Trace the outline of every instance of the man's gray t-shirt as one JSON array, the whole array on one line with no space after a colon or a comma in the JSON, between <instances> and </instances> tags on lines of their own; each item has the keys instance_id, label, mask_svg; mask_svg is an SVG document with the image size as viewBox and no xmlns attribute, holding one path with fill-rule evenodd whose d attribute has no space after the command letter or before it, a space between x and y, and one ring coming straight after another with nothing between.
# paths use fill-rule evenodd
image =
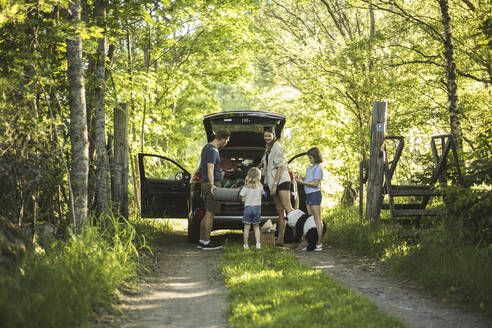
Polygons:
<instances>
[{"instance_id":1,"label":"man's gray t-shirt","mask_svg":"<svg viewBox=\"0 0 492 328\"><path fill-rule=\"evenodd\" d=\"M201 154L201 158L200 165L202 176L201 182L208 182L208 176L207 171L208 163L214 164L214 182L221 182L221 163L220 158L219 151L213 144L207 143L203 148Z\"/></svg>"}]
</instances>

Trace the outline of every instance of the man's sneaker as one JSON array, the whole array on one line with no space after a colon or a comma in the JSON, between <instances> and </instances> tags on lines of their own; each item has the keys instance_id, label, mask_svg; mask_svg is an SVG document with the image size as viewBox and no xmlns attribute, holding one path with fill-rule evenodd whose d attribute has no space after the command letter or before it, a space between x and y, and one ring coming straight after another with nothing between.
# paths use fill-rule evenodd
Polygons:
<instances>
[{"instance_id":1,"label":"man's sneaker","mask_svg":"<svg viewBox=\"0 0 492 328\"><path fill-rule=\"evenodd\" d=\"M202 244L202 250L216 250L222 248L222 245L218 245L211 242L207 243L209 244Z\"/></svg>"},{"instance_id":2,"label":"man's sneaker","mask_svg":"<svg viewBox=\"0 0 492 328\"><path fill-rule=\"evenodd\" d=\"M199 241L197 247L198 249L202 249L204 244L203 243Z\"/></svg>"},{"instance_id":3,"label":"man's sneaker","mask_svg":"<svg viewBox=\"0 0 492 328\"><path fill-rule=\"evenodd\" d=\"M323 249L322 248L322 244L316 245L316 248L313 250L316 251L322 251Z\"/></svg>"},{"instance_id":4,"label":"man's sneaker","mask_svg":"<svg viewBox=\"0 0 492 328\"><path fill-rule=\"evenodd\" d=\"M245 244L243 244L243 248L246 250L249 249L249 245Z\"/></svg>"},{"instance_id":5,"label":"man's sneaker","mask_svg":"<svg viewBox=\"0 0 492 328\"><path fill-rule=\"evenodd\" d=\"M257 249L261 249L261 244L260 243L256 243L256 247Z\"/></svg>"}]
</instances>

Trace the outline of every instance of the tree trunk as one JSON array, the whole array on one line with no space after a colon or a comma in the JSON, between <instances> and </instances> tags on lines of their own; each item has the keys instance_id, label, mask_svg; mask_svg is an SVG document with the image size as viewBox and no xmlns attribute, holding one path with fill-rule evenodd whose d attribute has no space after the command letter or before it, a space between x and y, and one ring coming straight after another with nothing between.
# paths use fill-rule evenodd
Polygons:
<instances>
[{"instance_id":1,"label":"tree trunk","mask_svg":"<svg viewBox=\"0 0 492 328\"><path fill-rule=\"evenodd\" d=\"M461 127L461 116L457 107L458 100L456 76L456 65L454 55L454 50L452 40L452 35L449 11L448 0L438 0L441 10L443 30L443 38L444 52L446 63L446 76L447 82L446 84L448 96L448 108L450 116L450 121L451 133L455 139L457 148L460 154L463 150L463 135Z\"/></svg>"},{"instance_id":2,"label":"tree trunk","mask_svg":"<svg viewBox=\"0 0 492 328\"><path fill-rule=\"evenodd\" d=\"M95 110L95 139L97 160L96 161L96 212L98 215L110 213L110 201L111 203L109 188L108 165L108 158L107 154L105 130L106 126L105 117L105 68L107 42L106 33L104 30L103 36L98 40L98 44L96 60L96 67ZM105 26L105 0L96 0L95 13L97 21L97 25L104 28Z\"/></svg>"},{"instance_id":3,"label":"tree trunk","mask_svg":"<svg viewBox=\"0 0 492 328\"><path fill-rule=\"evenodd\" d=\"M75 233L80 233L82 225L86 222L87 218L88 176L88 136L86 106L84 79L83 73L82 52L82 40L76 26L80 23L81 15L81 11L80 0L70 0L68 7L68 20L74 25L73 34L67 41L67 63L68 61L67 73L69 88L70 120L71 153L72 157L71 170L71 180L74 202L73 224Z\"/></svg>"},{"instance_id":4,"label":"tree trunk","mask_svg":"<svg viewBox=\"0 0 492 328\"><path fill-rule=\"evenodd\" d=\"M113 199L115 210L117 214L128 218L128 180L129 176L128 149L128 103L124 103L119 106L121 107L115 109L114 114L114 160L112 169L113 191Z\"/></svg>"},{"instance_id":5,"label":"tree trunk","mask_svg":"<svg viewBox=\"0 0 492 328\"><path fill-rule=\"evenodd\" d=\"M366 219L369 220L379 219L382 205L383 197L382 193L383 189L384 152L381 150L386 132L386 116L387 102L374 102L373 107L371 131L370 158L368 173L367 202L366 200Z\"/></svg>"}]
</instances>

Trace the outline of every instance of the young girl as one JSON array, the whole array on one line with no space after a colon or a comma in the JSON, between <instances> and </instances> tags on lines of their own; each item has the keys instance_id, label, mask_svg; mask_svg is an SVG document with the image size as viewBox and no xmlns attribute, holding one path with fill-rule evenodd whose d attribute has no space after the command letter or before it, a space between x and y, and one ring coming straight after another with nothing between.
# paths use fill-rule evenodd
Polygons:
<instances>
[{"instance_id":1,"label":"young girl","mask_svg":"<svg viewBox=\"0 0 492 328\"><path fill-rule=\"evenodd\" d=\"M311 165L307 167L306 174L304 178L298 176L296 179L297 183L304 185L306 196L306 204L309 215L313 215L318 234L318 242L315 251L322 251L322 243L323 227L321 221L321 214L320 205L322 200L321 185L321 181L323 177L323 172L320 163L323 162L320 150L316 147L312 147L306 152Z\"/></svg>"},{"instance_id":2,"label":"young girl","mask_svg":"<svg viewBox=\"0 0 492 328\"><path fill-rule=\"evenodd\" d=\"M248 172L245 180L245 184L240 193L240 195L244 204L244 210L243 221L244 225L243 240L243 245L244 249L249 249L248 242L249 233L251 224L253 224L254 231L256 242L256 248L261 249L259 225L261 213L261 199L263 192L263 187L260 181L261 177L261 173L259 169L255 167L251 167Z\"/></svg>"}]
</instances>

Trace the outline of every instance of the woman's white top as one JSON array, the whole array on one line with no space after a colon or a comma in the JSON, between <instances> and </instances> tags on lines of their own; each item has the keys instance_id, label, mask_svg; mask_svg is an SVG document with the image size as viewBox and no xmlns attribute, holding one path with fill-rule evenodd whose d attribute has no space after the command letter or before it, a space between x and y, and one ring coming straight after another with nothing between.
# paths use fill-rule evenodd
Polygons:
<instances>
[{"instance_id":1,"label":"woman's white top","mask_svg":"<svg viewBox=\"0 0 492 328\"><path fill-rule=\"evenodd\" d=\"M263 167L264 182L272 189L276 174L279 168L283 168L278 184L291 181L290 176L288 172L288 167L287 163L285 159L284 149L278 141L275 142L268 156L268 163L266 160L266 155L264 154L262 159Z\"/></svg>"}]
</instances>

